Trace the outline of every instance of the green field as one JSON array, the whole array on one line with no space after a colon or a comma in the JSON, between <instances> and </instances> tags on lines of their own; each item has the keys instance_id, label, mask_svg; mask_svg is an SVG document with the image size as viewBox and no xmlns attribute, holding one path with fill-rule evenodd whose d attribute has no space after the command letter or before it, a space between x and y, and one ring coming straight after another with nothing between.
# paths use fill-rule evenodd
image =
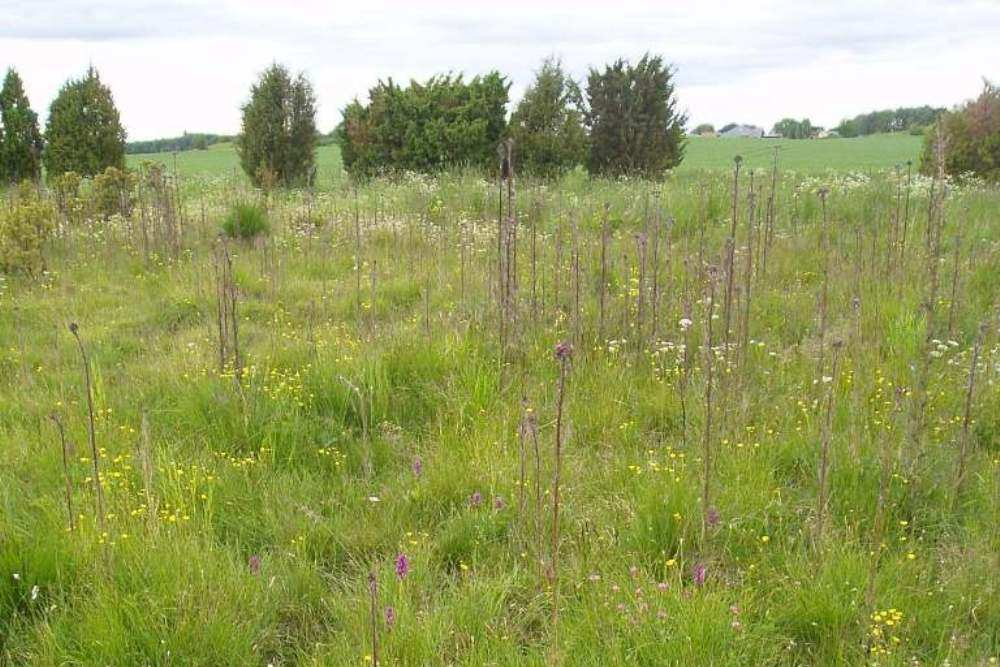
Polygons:
<instances>
[{"instance_id":1,"label":"green field","mask_svg":"<svg viewBox=\"0 0 1000 667\"><path fill-rule=\"evenodd\" d=\"M733 155L741 155L749 168L771 168L774 146L779 146L779 160L782 169L804 173L814 173L828 170L865 172L892 168L909 160L917 161L923 138L904 133L860 137L813 140L796 140L733 138L729 139L694 137L690 139L681 170L694 169L722 169L731 167Z\"/></svg>"},{"instance_id":2,"label":"green field","mask_svg":"<svg viewBox=\"0 0 1000 667\"><path fill-rule=\"evenodd\" d=\"M832 174L806 178L780 173L772 205L768 179L740 183L734 241L732 175L692 170L658 184L570 175L556 183L517 182L518 225L497 226L497 185L470 173L378 179L352 188L257 193L239 179L207 179L188 189L148 185L122 210L101 213L88 191L60 202L59 230L43 247L44 272L0 274L0 665L528 665L993 666L1000 652L1000 540L1000 192L990 187ZM271 233L252 242L220 239L223 222L235 202L265 206ZM230 148L180 155L185 174L227 174L235 167Z\"/></svg>"},{"instance_id":3,"label":"green field","mask_svg":"<svg viewBox=\"0 0 1000 667\"><path fill-rule=\"evenodd\" d=\"M683 173L695 170L730 169L734 155L741 155L750 168L770 168L773 160L773 146L779 145L779 158L782 169L805 173L814 173L828 171L863 171L887 169L917 158L921 147L922 138L903 133L846 139L802 140L713 139L697 137L689 138L684 160L678 172ZM205 151L187 151L176 154L176 169L183 175L239 175L239 160L231 143L215 144ZM317 149L318 178L323 182L336 178L343 172L337 145L325 145ZM136 166L145 160L159 161L173 167L175 158L172 153L128 155L128 165Z\"/></svg>"}]
</instances>

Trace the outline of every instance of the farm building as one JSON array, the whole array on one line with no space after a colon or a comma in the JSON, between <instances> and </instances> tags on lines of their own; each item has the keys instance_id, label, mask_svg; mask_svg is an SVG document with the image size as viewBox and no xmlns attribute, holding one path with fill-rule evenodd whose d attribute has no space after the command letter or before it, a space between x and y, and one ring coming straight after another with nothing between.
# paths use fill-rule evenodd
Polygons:
<instances>
[{"instance_id":1,"label":"farm building","mask_svg":"<svg viewBox=\"0 0 1000 667\"><path fill-rule=\"evenodd\" d=\"M739 124L722 132L717 136L724 138L749 137L752 138L762 138L765 133L762 128L752 125L745 125Z\"/></svg>"}]
</instances>

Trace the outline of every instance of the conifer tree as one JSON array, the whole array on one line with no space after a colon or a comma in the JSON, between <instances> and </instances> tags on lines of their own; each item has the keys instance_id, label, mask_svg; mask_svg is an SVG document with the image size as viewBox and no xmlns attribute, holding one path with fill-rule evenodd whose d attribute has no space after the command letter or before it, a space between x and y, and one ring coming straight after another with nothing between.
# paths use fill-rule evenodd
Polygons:
<instances>
[{"instance_id":1,"label":"conifer tree","mask_svg":"<svg viewBox=\"0 0 1000 667\"><path fill-rule=\"evenodd\" d=\"M585 162L587 155L587 135L583 123L584 117L582 96L578 85L563 69L559 60L550 57L544 61L533 83L527 90L511 118L510 133L514 141L515 161L520 171L547 176L554 176Z\"/></svg>"},{"instance_id":2,"label":"conifer tree","mask_svg":"<svg viewBox=\"0 0 1000 667\"><path fill-rule=\"evenodd\" d=\"M109 88L102 82L96 69L91 65L83 78L68 81L51 104L45 137L47 145L42 158L49 178L55 178L71 170L83 176L93 176L104 171L108 166L124 170L125 142L126 134Z\"/></svg>"},{"instance_id":3,"label":"conifer tree","mask_svg":"<svg viewBox=\"0 0 1000 667\"><path fill-rule=\"evenodd\" d=\"M242 131L237 143L243 169L256 185L294 185L311 184L315 176L315 152L318 136L315 123L315 98L311 84L302 74L293 79L286 67L275 63L261 74L259 80L252 86L250 99L242 108Z\"/></svg>"},{"instance_id":4,"label":"conifer tree","mask_svg":"<svg viewBox=\"0 0 1000 667\"><path fill-rule=\"evenodd\" d=\"M15 183L26 180L36 180L40 177L43 142L39 128L37 114L31 109L20 75L11 67L7 72L0 90L0 182Z\"/></svg>"},{"instance_id":5,"label":"conifer tree","mask_svg":"<svg viewBox=\"0 0 1000 667\"><path fill-rule=\"evenodd\" d=\"M587 92L589 109L587 114L591 147L588 167L593 175L639 175L655 177L667 169L677 166L683 160L685 115L678 111L672 71L660 57L647 54L634 66L621 58L602 72L593 68L589 74Z\"/></svg>"}]
</instances>

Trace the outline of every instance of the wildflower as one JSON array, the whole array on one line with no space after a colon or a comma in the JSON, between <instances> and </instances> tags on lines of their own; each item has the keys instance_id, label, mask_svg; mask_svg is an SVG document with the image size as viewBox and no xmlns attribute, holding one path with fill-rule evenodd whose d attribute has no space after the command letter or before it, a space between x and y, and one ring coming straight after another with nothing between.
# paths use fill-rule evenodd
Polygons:
<instances>
[{"instance_id":1,"label":"wildflower","mask_svg":"<svg viewBox=\"0 0 1000 667\"><path fill-rule=\"evenodd\" d=\"M494 496L493 506L494 504L494 509L498 510L502 510L505 506L505 502L502 496Z\"/></svg>"},{"instance_id":2,"label":"wildflower","mask_svg":"<svg viewBox=\"0 0 1000 667\"><path fill-rule=\"evenodd\" d=\"M636 578L638 576L639 570L637 566L633 565L629 567L629 574L632 578Z\"/></svg>"},{"instance_id":3,"label":"wildflower","mask_svg":"<svg viewBox=\"0 0 1000 667\"><path fill-rule=\"evenodd\" d=\"M422 473L422 462L420 456L414 458L412 465L412 469L413 473L416 477L420 477Z\"/></svg>"},{"instance_id":4,"label":"wildflower","mask_svg":"<svg viewBox=\"0 0 1000 667\"><path fill-rule=\"evenodd\" d=\"M560 361L566 361L572 357L573 349L571 344L567 341L562 341L555 346L555 358Z\"/></svg>"},{"instance_id":5,"label":"wildflower","mask_svg":"<svg viewBox=\"0 0 1000 667\"><path fill-rule=\"evenodd\" d=\"M469 502L470 507L476 508L480 506L482 502L482 494L477 490L470 495Z\"/></svg>"},{"instance_id":6,"label":"wildflower","mask_svg":"<svg viewBox=\"0 0 1000 667\"><path fill-rule=\"evenodd\" d=\"M250 556L248 565L250 570L251 574L255 575L259 574L261 567L261 559L259 555L255 554Z\"/></svg>"},{"instance_id":7,"label":"wildflower","mask_svg":"<svg viewBox=\"0 0 1000 667\"><path fill-rule=\"evenodd\" d=\"M395 568L396 574L400 580L404 579L408 575L409 569L409 561L406 555L400 552L397 557L395 563Z\"/></svg>"},{"instance_id":8,"label":"wildflower","mask_svg":"<svg viewBox=\"0 0 1000 667\"><path fill-rule=\"evenodd\" d=\"M707 523L709 527L713 527L717 526L720 521L720 515L717 509L713 506L708 509L707 516Z\"/></svg>"},{"instance_id":9,"label":"wildflower","mask_svg":"<svg viewBox=\"0 0 1000 667\"><path fill-rule=\"evenodd\" d=\"M394 624L396 616L395 610L392 606L388 606L385 610L385 620L387 627L392 628Z\"/></svg>"},{"instance_id":10,"label":"wildflower","mask_svg":"<svg viewBox=\"0 0 1000 667\"><path fill-rule=\"evenodd\" d=\"M666 592L669 588L669 584L666 582L659 582L657 585L658 590L661 592Z\"/></svg>"},{"instance_id":11,"label":"wildflower","mask_svg":"<svg viewBox=\"0 0 1000 667\"><path fill-rule=\"evenodd\" d=\"M703 585L705 582L707 573L706 566L701 563L697 563L692 570L692 578L694 583L699 586Z\"/></svg>"},{"instance_id":12,"label":"wildflower","mask_svg":"<svg viewBox=\"0 0 1000 667\"><path fill-rule=\"evenodd\" d=\"M688 330L693 324L692 320L688 318L683 318L679 320L679 324L680 328L684 331Z\"/></svg>"},{"instance_id":13,"label":"wildflower","mask_svg":"<svg viewBox=\"0 0 1000 667\"><path fill-rule=\"evenodd\" d=\"M671 558L666 561L666 566L668 567L672 567L677 564L676 563L676 559L675 558Z\"/></svg>"}]
</instances>

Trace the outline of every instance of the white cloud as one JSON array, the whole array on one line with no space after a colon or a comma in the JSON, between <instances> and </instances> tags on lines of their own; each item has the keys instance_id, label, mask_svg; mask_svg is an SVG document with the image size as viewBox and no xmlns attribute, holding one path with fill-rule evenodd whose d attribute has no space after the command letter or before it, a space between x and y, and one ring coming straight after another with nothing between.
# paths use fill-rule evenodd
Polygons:
<instances>
[{"instance_id":1,"label":"white cloud","mask_svg":"<svg viewBox=\"0 0 1000 667\"><path fill-rule=\"evenodd\" d=\"M0 59L0 66L13 65L20 71L32 101L42 116L61 84L93 63L113 90L131 138L142 139L194 131L237 132L240 107L256 74L275 59L309 75L318 93L320 128L329 130L338 122L341 108L355 96L364 97L377 78L390 76L403 81L449 70L474 74L497 68L511 77L516 100L544 55L557 53L577 76L620 56L635 58L647 51L661 54L677 66L678 93L693 122L749 122L768 126L783 116L809 117L817 124L832 125L841 118L877 108L917 104L952 105L978 93L980 76L997 76L996 63L1000 62L1000 4L990 1L915 1L811 3L781 0L737 4L708 0L693 5L646 1L591 4L584 2L396 2L373 0L351 10L320 1L212 0L92 0L86 4L65 0L35 0L31 3L0 0Z\"/></svg>"}]
</instances>

